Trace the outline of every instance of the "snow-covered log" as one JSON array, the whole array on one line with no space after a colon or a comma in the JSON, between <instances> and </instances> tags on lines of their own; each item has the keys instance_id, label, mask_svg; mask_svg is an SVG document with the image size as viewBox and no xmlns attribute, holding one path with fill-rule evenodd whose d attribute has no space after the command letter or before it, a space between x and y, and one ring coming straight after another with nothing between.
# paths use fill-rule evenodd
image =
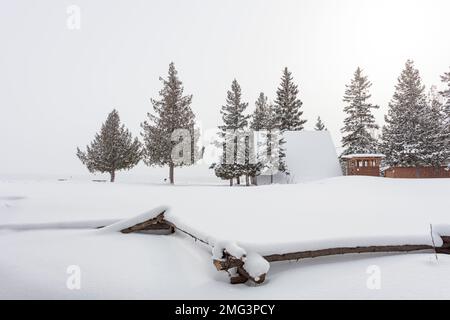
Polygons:
<instances>
[{"instance_id":1,"label":"snow-covered log","mask_svg":"<svg viewBox=\"0 0 450 320\"><path fill-rule=\"evenodd\" d=\"M440 224L433 226L433 228L434 232L439 235L442 240L443 244L439 247L436 248L436 252L439 253L446 254L450 254L450 225L446 224Z\"/></svg>"},{"instance_id":2,"label":"snow-covered log","mask_svg":"<svg viewBox=\"0 0 450 320\"><path fill-rule=\"evenodd\" d=\"M406 252L424 250L432 250L434 246L428 245L398 245L376 246L368 246L346 247L341 247L315 250L294 252L290 253L278 254L273 254L265 256L264 257L267 261L272 262L281 261L296 260L308 258L313 258L325 256L346 254L359 253L370 253L393 252Z\"/></svg>"},{"instance_id":3,"label":"snow-covered log","mask_svg":"<svg viewBox=\"0 0 450 320\"><path fill-rule=\"evenodd\" d=\"M223 271L236 270L236 275L231 276L230 281L233 284L245 283L250 280L258 284L264 282L267 273L269 269L269 263L273 262L294 260L344 254L367 253L397 253L428 250L443 254L450 254L450 225L436 225L432 236L438 239L432 240L439 245L435 246L426 243L422 244L375 245L365 246L343 247L333 247L315 250L309 250L277 254L273 254L262 256L255 253L246 253L246 251L233 243L220 243L213 251L213 262L218 271ZM238 256L235 256L229 252L236 252Z\"/></svg>"},{"instance_id":4,"label":"snow-covered log","mask_svg":"<svg viewBox=\"0 0 450 320\"><path fill-rule=\"evenodd\" d=\"M166 220L165 219L165 214L169 207L161 206L153 209L135 217L128 219L122 220L118 222L101 229L101 232L120 232L124 233L141 232L149 232L164 233L169 234L174 232L175 228L174 224Z\"/></svg>"},{"instance_id":5,"label":"snow-covered log","mask_svg":"<svg viewBox=\"0 0 450 320\"><path fill-rule=\"evenodd\" d=\"M164 219L164 211L157 216L155 217L127 228L121 230L122 233L143 232L144 231L167 231L167 233L174 233L175 229L173 224L169 222Z\"/></svg>"},{"instance_id":6,"label":"snow-covered log","mask_svg":"<svg viewBox=\"0 0 450 320\"><path fill-rule=\"evenodd\" d=\"M426 237L404 237L397 239L358 239L347 239L347 241L324 243L316 248L309 248L303 244L288 245L289 250L284 246L275 251L272 247L272 253L262 253L261 248L257 249L245 244L245 248L233 241L215 241L211 238L185 225L174 216L168 213L169 208L162 205L136 217L118 222L103 228L102 231L112 231L126 233L152 231L164 231L171 234L177 230L211 247L213 263L218 271L227 271L230 275L230 282L234 284L245 283L249 280L254 283L259 284L263 283L269 270L271 262L285 261L336 255L362 253L397 253L428 250L444 254L450 254L450 225L439 225L431 226L430 239ZM166 212L168 214L170 221L166 220Z\"/></svg>"},{"instance_id":7,"label":"snow-covered log","mask_svg":"<svg viewBox=\"0 0 450 320\"><path fill-rule=\"evenodd\" d=\"M249 280L257 284L263 283L270 266L268 261L259 254L252 252L247 254L246 250L240 247L236 244L232 242L218 242L213 248L213 263L218 271L227 271L235 269L237 273L230 277L231 284L238 284L247 282Z\"/></svg>"}]
</instances>

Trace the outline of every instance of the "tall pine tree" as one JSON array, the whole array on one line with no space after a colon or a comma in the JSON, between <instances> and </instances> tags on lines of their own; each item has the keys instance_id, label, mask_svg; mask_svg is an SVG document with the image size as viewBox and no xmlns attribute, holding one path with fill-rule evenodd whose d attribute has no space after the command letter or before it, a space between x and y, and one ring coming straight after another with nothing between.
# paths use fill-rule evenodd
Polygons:
<instances>
[{"instance_id":1,"label":"tall pine tree","mask_svg":"<svg viewBox=\"0 0 450 320\"><path fill-rule=\"evenodd\" d=\"M235 78L232 83L231 88L227 93L226 104L222 106L221 111L223 125L219 126L220 131L219 135L223 151L221 163L215 166L215 172L217 176L223 179L229 179L232 186L235 177L239 185L240 183L240 176L246 173L243 167L243 159L247 151L247 147L241 147L246 146L245 137L245 131L248 125L249 116L243 114L249 104L242 101L241 87Z\"/></svg>"},{"instance_id":2,"label":"tall pine tree","mask_svg":"<svg viewBox=\"0 0 450 320\"><path fill-rule=\"evenodd\" d=\"M425 88L423 84L418 70L415 68L412 60L407 60L405 67L398 79L395 92L389 106L388 114L385 117L386 124L383 128L382 137L382 152L386 155L385 162L391 166L418 166L426 164L427 149L426 144L427 143L428 127L423 115L427 113L427 98L424 92Z\"/></svg>"},{"instance_id":3,"label":"tall pine tree","mask_svg":"<svg viewBox=\"0 0 450 320\"><path fill-rule=\"evenodd\" d=\"M252 119L250 127L255 131L261 131L265 130L267 126L268 116L268 99L263 92L261 92L256 102L255 103L255 110L252 116Z\"/></svg>"},{"instance_id":4,"label":"tall pine tree","mask_svg":"<svg viewBox=\"0 0 450 320\"><path fill-rule=\"evenodd\" d=\"M298 87L294 82L291 72L286 67L283 72L280 85L277 91L277 97L275 101L275 104L277 108L277 113L280 119L280 131L299 131L303 129L306 122L306 120L302 119L303 111L301 111L302 101L298 97L299 92Z\"/></svg>"},{"instance_id":5,"label":"tall pine tree","mask_svg":"<svg viewBox=\"0 0 450 320\"><path fill-rule=\"evenodd\" d=\"M422 115L424 124L424 129L427 133L423 135L424 155L423 161L425 165L439 167L446 164L450 157L450 152L448 143L450 138L450 131L446 122L446 115L443 96L439 94L436 87L432 86L428 95L428 103L427 107Z\"/></svg>"},{"instance_id":6,"label":"tall pine tree","mask_svg":"<svg viewBox=\"0 0 450 320\"><path fill-rule=\"evenodd\" d=\"M446 84L446 89L442 92L441 93L444 99L443 112L443 123L445 132L448 134L448 138L446 140L446 149L450 154L450 72L446 72L442 77L441 76L442 82ZM447 161L450 167L450 155L448 160L447 158Z\"/></svg>"},{"instance_id":7,"label":"tall pine tree","mask_svg":"<svg viewBox=\"0 0 450 320\"><path fill-rule=\"evenodd\" d=\"M179 166L192 165L194 162L198 153L196 141L197 136L194 129L195 123L195 116L191 108L192 95L183 95L183 86L178 77L177 71L173 62L169 66L168 76L167 79L160 78L163 84L163 88L159 92L160 99L151 99L154 111L154 114L148 113L148 120L141 124L143 131L141 134L144 140L144 162L150 166L169 166L169 182L174 185L174 168ZM180 143L180 137L173 137L179 129L188 131L188 134L184 141L190 142L188 149L187 155L177 154L177 159L174 159L173 152L176 145Z\"/></svg>"},{"instance_id":8,"label":"tall pine tree","mask_svg":"<svg viewBox=\"0 0 450 320\"><path fill-rule=\"evenodd\" d=\"M114 109L108 116L99 133L96 134L94 140L86 147L86 151L84 152L77 148L77 156L88 169L91 172L109 173L111 182L115 182L115 172L124 169L128 170L135 166L140 161L142 152L140 143L137 138L133 139L131 134L125 126L120 124L120 118L118 112Z\"/></svg>"},{"instance_id":9,"label":"tall pine tree","mask_svg":"<svg viewBox=\"0 0 450 320\"><path fill-rule=\"evenodd\" d=\"M442 82L446 84L447 88L443 91L441 93L444 99L444 107L443 105L444 110L444 114L446 125L447 123L450 128L450 72L446 72L441 78Z\"/></svg>"},{"instance_id":10,"label":"tall pine tree","mask_svg":"<svg viewBox=\"0 0 450 320\"><path fill-rule=\"evenodd\" d=\"M265 130L267 130L267 134L265 144L265 148L266 148L264 153L265 159L263 162L265 169L265 174L269 174L271 178L271 183L273 183L273 179L274 173L279 171L287 173L287 168L284 162L284 158L285 154L284 149L282 146L285 142L282 136L280 129L280 119L276 113L276 107L270 102L267 109L267 120Z\"/></svg>"},{"instance_id":11,"label":"tall pine tree","mask_svg":"<svg viewBox=\"0 0 450 320\"><path fill-rule=\"evenodd\" d=\"M369 90L372 84L363 73L362 69L358 67L350 84L346 86L345 94L343 100L346 104L343 111L347 114L344 123L344 127L340 130L343 134L342 145L344 149L342 155L357 153L373 153L377 151L377 142L371 133L378 128L371 110L379 107L368 102L371 97Z\"/></svg>"}]
</instances>

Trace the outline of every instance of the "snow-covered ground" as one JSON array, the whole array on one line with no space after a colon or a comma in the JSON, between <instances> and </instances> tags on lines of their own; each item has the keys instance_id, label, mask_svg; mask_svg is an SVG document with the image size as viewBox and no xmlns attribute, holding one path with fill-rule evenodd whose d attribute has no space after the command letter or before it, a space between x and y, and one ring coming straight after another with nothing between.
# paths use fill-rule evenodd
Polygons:
<instances>
[{"instance_id":1,"label":"snow-covered ground","mask_svg":"<svg viewBox=\"0 0 450 320\"><path fill-rule=\"evenodd\" d=\"M229 285L227 274L217 272L211 262L211 249L179 233L168 236L161 235L123 234L82 228L133 217L158 206L169 206L168 218L206 238L235 241L245 248L263 254L322 248L327 246L348 245L431 243L429 224L450 223L448 208L450 179L409 180L362 177L339 177L298 184L232 188L222 185L186 185L174 186L139 183L99 183L88 181L23 180L0 179L0 298L266 298L450 298L450 281L446 276L450 267L450 257L440 254L437 262L433 253L414 253L399 255L352 255L304 260L297 262L272 263L266 282L262 286ZM73 264L81 269L81 290L67 289L67 268ZM368 286L373 270L379 271L381 288L376 290Z\"/></svg>"}]
</instances>

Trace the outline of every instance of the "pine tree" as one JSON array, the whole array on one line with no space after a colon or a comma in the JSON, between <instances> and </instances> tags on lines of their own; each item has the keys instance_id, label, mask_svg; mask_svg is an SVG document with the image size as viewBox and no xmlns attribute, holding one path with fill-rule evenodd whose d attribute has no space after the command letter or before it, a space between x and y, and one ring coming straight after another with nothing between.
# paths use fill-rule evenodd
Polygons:
<instances>
[{"instance_id":1,"label":"pine tree","mask_svg":"<svg viewBox=\"0 0 450 320\"><path fill-rule=\"evenodd\" d=\"M221 109L222 118L224 124L219 127L222 131L231 130L244 130L248 124L248 119L251 117L243 114L246 109L249 103L242 102L242 97L241 88L239 84L236 79L234 79L231 86L231 90L227 92L227 96L226 103Z\"/></svg>"},{"instance_id":2,"label":"pine tree","mask_svg":"<svg viewBox=\"0 0 450 320\"><path fill-rule=\"evenodd\" d=\"M169 179L171 184L174 184L174 168L193 164L197 158L198 153L197 144L197 136L195 132L195 116L191 108L192 99L192 95L183 95L184 88L179 78L173 62L169 65L168 75L167 79L160 78L163 84L163 88L159 92L160 100L151 99L154 111L154 114L148 113L148 120L141 124L143 131L141 134L144 140L144 162L150 166L169 166ZM179 130L183 130L189 134L183 140L185 143L190 142L186 147L186 149L177 154L175 159L173 152L182 139L178 137Z\"/></svg>"},{"instance_id":3,"label":"pine tree","mask_svg":"<svg viewBox=\"0 0 450 320\"><path fill-rule=\"evenodd\" d=\"M267 130L267 134L265 142L265 150L263 152L264 155L262 163L264 164L265 173L270 174L271 179L271 183L273 183L273 175L278 171L287 173L287 168L284 161L285 154L283 146L285 142L282 136L280 129L280 119L276 113L276 108L273 104L269 103L267 110L267 120L265 130Z\"/></svg>"},{"instance_id":4,"label":"pine tree","mask_svg":"<svg viewBox=\"0 0 450 320\"><path fill-rule=\"evenodd\" d=\"M425 88L423 84L418 70L415 69L413 61L409 60L405 63L405 67L398 79L395 92L389 106L388 114L385 117L386 124L383 128L382 137L382 152L386 155L385 162L391 166L416 166L425 165L426 161L427 150L426 146L427 126L423 116L427 110L427 98L424 92Z\"/></svg>"},{"instance_id":5,"label":"pine tree","mask_svg":"<svg viewBox=\"0 0 450 320\"><path fill-rule=\"evenodd\" d=\"M443 108L443 120L442 122L444 126L444 130L447 135L447 138L445 144L446 152L450 153L450 72L447 72L441 77L442 81L447 85L446 90L444 90L441 94L444 99ZM450 169L450 154L447 160Z\"/></svg>"},{"instance_id":6,"label":"pine tree","mask_svg":"<svg viewBox=\"0 0 450 320\"><path fill-rule=\"evenodd\" d=\"M273 173L279 170L284 172L287 171L283 162L280 165L280 155L284 155L282 148L280 148L280 144L285 143L279 131L280 125L280 117L277 116L276 109L273 103L269 102L267 97L261 92L255 104L256 106L251 125L252 130L259 131L257 134L257 140L254 147L255 149L254 154L256 158L255 164L251 165L249 169L252 177L256 176L262 173L266 174L270 174L272 183L273 181Z\"/></svg>"},{"instance_id":7,"label":"pine tree","mask_svg":"<svg viewBox=\"0 0 450 320\"><path fill-rule=\"evenodd\" d=\"M448 143L450 138L450 131L446 123L446 117L443 97L437 91L436 87L432 86L428 95L428 103L424 113L422 114L424 125L424 131L427 133L423 135L424 156L423 160L425 165L437 167L445 165L450 158L450 152Z\"/></svg>"},{"instance_id":8,"label":"pine tree","mask_svg":"<svg viewBox=\"0 0 450 320\"><path fill-rule=\"evenodd\" d=\"M267 119L268 115L267 116L268 110L268 99L263 92L261 92L255 104L256 107L254 112L252 116L252 119L250 127L255 131L261 131L266 129L268 118Z\"/></svg>"},{"instance_id":9,"label":"pine tree","mask_svg":"<svg viewBox=\"0 0 450 320\"><path fill-rule=\"evenodd\" d=\"M380 108L370 103L369 100L371 97L369 90L372 85L367 76L364 76L362 69L358 67L350 84L346 86L345 94L343 100L346 104L344 111L347 115L344 121L344 127L340 130L343 134L342 143L344 150L342 155L357 153L373 153L377 151L377 140L371 135L371 131L378 129L378 125L375 123L375 119L372 113L372 109Z\"/></svg>"},{"instance_id":10,"label":"pine tree","mask_svg":"<svg viewBox=\"0 0 450 320\"><path fill-rule=\"evenodd\" d=\"M219 136L221 140L223 151L222 157L220 165L215 166L215 172L218 177L225 179L230 179L230 185L234 184L231 179L236 178L238 184L240 184L240 178L245 172L242 161L243 153L245 154L246 150L240 147L246 143L240 139L244 139L245 135L245 130L248 125L248 120L250 116L243 114L249 104L242 101L242 97L241 88L236 79L234 79L231 86L231 90L227 92L226 104L222 106L221 111L223 125L219 126L220 131Z\"/></svg>"},{"instance_id":11,"label":"pine tree","mask_svg":"<svg viewBox=\"0 0 450 320\"><path fill-rule=\"evenodd\" d=\"M327 130L325 127L325 126L320 117L321 116L318 116L317 121L315 125L315 129L316 131L320 131Z\"/></svg>"},{"instance_id":12,"label":"pine tree","mask_svg":"<svg viewBox=\"0 0 450 320\"><path fill-rule=\"evenodd\" d=\"M128 170L137 165L141 158L142 153L141 148L141 144L136 137L134 141L131 134L125 126L120 124L120 118L118 112L114 109L108 116L106 121L102 126L100 132L96 134L94 140L86 148L86 153L77 148L77 156L90 172L110 173L110 182L114 182L116 171L125 169Z\"/></svg>"},{"instance_id":13,"label":"pine tree","mask_svg":"<svg viewBox=\"0 0 450 320\"><path fill-rule=\"evenodd\" d=\"M291 73L286 66L283 72L280 85L277 91L277 97L275 101L275 104L277 108L277 113L280 118L280 131L299 131L303 129L306 122L307 121L302 119L303 111L301 111L302 101L297 97L299 92L298 87L294 82Z\"/></svg>"},{"instance_id":14,"label":"pine tree","mask_svg":"<svg viewBox=\"0 0 450 320\"><path fill-rule=\"evenodd\" d=\"M441 94L442 95L444 99L444 103L443 107L444 111L445 122L448 126L450 129L450 72L446 72L441 78L442 82L446 84L447 87L446 90L442 91Z\"/></svg>"}]
</instances>

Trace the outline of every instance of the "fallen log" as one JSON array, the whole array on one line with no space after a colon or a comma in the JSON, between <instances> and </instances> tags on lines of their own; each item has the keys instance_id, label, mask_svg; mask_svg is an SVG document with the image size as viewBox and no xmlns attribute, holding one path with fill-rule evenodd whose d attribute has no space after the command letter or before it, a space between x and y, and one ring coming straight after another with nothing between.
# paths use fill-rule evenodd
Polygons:
<instances>
[{"instance_id":1,"label":"fallen log","mask_svg":"<svg viewBox=\"0 0 450 320\"><path fill-rule=\"evenodd\" d=\"M450 236L440 236L443 243L441 247L436 247L429 245L411 245L407 244L403 245L391 245L369 246L344 247L330 248L324 249L303 251L280 254L274 254L263 256L269 262L296 260L334 255L362 253L396 253L427 250L432 250L437 253L450 254Z\"/></svg>"},{"instance_id":2,"label":"fallen log","mask_svg":"<svg viewBox=\"0 0 450 320\"><path fill-rule=\"evenodd\" d=\"M384 246L371 246L349 247L341 247L324 249L304 251L280 254L274 254L263 256L267 261L272 262L294 260L309 258L313 258L325 256L347 254L361 253L402 252L407 252L423 250L432 250L434 246L428 245L386 245Z\"/></svg>"},{"instance_id":3,"label":"fallen log","mask_svg":"<svg viewBox=\"0 0 450 320\"><path fill-rule=\"evenodd\" d=\"M170 234L175 232L175 226L170 222L164 219L164 211L156 216L156 217L137 224L127 228L120 231L125 234L135 232L153 232L157 231L164 232Z\"/></svg>"},{"instance_id":4,"label":"fallen log","mask_svg":"<svg viewBox=\"0 0 450 320\"><path fill-rule=\"evenodd\" d=\"M438 247L427 244L380 245L347 247L340 247L292 252L262 256L258 255L258 259L263 259L270 263L328 256L348 254L375 253L397 253L428 250L438 253L445 254L450 254L450 236L440 236L443 244ZM249 280L257 284L262 284L265 280L268 267L262 272L253 270L253 276L251 276L246 268L245 262L247 258L245 254L238 258L232 255L225 249L220 250L218 255L220 258L213 259L213 263L218 271L227 271L230 275L230 280L231 284L240 284L245 283ZM199 238L193 234L179 228L169 221L165 220L163 211L155 217L127 228L121 230L122 233L143 232L164 231L168 234L173 233L177 230L211 247L211 244L207 241ZM251 268L249 264L248 268Z\"/></svg>"},{"instance_id":5,"label":"fallen log","mask_svg":"<svg viewBox=\"0 0 450 320\"><path fill-rule=\"evenodd\" d=\"M441 236L442 242L443 240L443 245L440 247L436 247L436 253L449 254L450 254L450 236Z\"/></svg>"},{"instance_id":6,"label":"fallen log","mask_svg":"<svg viewBox=\"0 0 450 320\"><path fill-rule=\"evenodd\" d=\"M391 245L344 247L329 248L323 249L302 251L279 254L274 254L263 256L263 258L269 262L275 262L296 260L336 255L370 253L397 253L428 250L444 254L450 254L450 236L441 236L443 244L439 247L435 247L427 244L419 244ZM245 259L240 259L232 256L225 251L224 251L222 259L215 259L213 262L218 271L225 271L229 272L230 269L236 269L236 275L231 276L230 279L231 284L239 284L244 283L250 280L258 284L263 283L265 279L266 273L256 278L252 278L245 269Z\"/></svg>"},{"instance_id":7,"label":"fallen log","mask_svg":"<svg viewBox=\"0 0 450 320\"><path fill-rule=\"evenodd\" d=\"M165 211L163 211L155 217L134 225L130 227L120 230L120 232L125 233L142 232L156 234L172 234L177 230L189 236L195 240L200 242L211 247L211 246L207 241L200 238L189 232L182 229L178 227L173 223L165 219Z\"/></svg>"}]
</instances>

